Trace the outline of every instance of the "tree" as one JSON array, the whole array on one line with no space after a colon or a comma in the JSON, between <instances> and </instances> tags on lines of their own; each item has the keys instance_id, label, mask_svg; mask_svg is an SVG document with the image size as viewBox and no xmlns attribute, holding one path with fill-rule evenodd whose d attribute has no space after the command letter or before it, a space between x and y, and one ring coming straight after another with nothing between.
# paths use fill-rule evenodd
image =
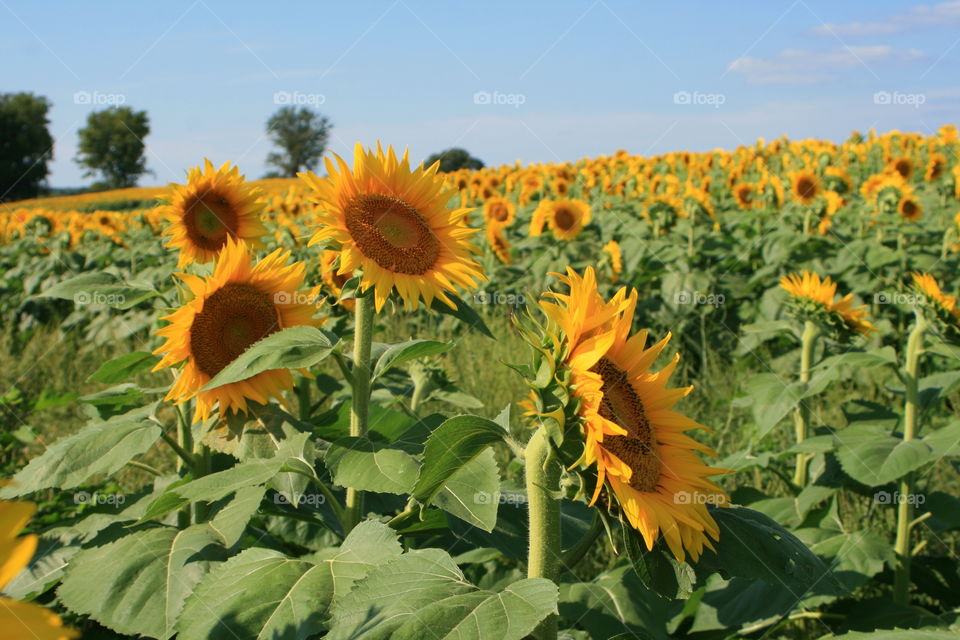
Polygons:
<instances>
[{"instance_id":1,"label":"tree","mask_svg":"<svg viewBox=\"0 0 960 640\"><path fill-rule=\"evenodd\" d=\"M274 144L280 148L280 152L271 152L266 159L267 164L277 167L281 175L295 177L298 172L315 169L326 148L330 131L334 126L326 117L305 107L285 106L278 110L267 122L267 132Z\"/></svg>"},{"instance_id":2,"label":"tree","mask_svg":"<svg viewBox=\"0 0 960 640\"><path fill-rule=\"evenodd\" d=\"M49 172L47 163L53 158L53 139L48 130L49 121L47 115L51 105L46 98L28 93L0 94L0 202L35 197Z\"/></svg>"},{"instance_id":3,"label":"tree","mask_svg":"<svg viewBox=\"0 0 960 640\"><path fill-rule=\"evenodd\" d=\"M94 188L113 189L135 186L138 178L146 172L145 145L143 140L150 132L148 115L145 111L136 111L126 106L114 106L88 115L86 127L79 131L79 150L75 161L87 170L83 177L100 175L103 179L95 183Z\"/></svg>"},{"instance_id":4,"label":"tree","mask_svg":"<svg viewBox=\"0 0 960 640\"><path fill-rule=\"evenodd\" d=\"M483 169L484 163L480 160L472 156L465 149L454 147L441 152L430 155L425 162L425 166L429 167L439 159L440 163L439 171L444 172L450 172L462 169Z\"/></svg>"}]
</instances>

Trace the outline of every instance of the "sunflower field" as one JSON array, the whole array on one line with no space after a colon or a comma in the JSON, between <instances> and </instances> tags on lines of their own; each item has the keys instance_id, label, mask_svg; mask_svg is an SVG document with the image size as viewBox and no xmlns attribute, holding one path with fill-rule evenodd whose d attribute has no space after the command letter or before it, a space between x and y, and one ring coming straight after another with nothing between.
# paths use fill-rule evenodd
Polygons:
<instances>
[{"instance_id":1,"label":"sunflower field","mask_svg":"<svg viewBox=\"0 0 960 640\"><path fill-rule=\"evenodd\" d=\"M517 165L446 173L410 162L407 152L377 143L294 179L247 181L238 166L202 161L176 185L10 203L0 211L3 422L0 431L0 639L137 638L200 640L743 638L947 639L960 636L960 281L960 138L954 125L932 134L855 132L843 143L783 138L733 150L640 157L623 152L569 163Z\"/></svg>"}]
</instances>

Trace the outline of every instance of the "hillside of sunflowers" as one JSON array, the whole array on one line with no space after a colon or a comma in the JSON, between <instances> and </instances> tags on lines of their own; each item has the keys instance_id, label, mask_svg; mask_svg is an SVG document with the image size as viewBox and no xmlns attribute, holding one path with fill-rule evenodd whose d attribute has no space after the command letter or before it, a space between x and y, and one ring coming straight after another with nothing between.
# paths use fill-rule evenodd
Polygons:
<instances>
[{"instance_id":1,"label":"hillside of sunflowers","mask_svg":"<svg viewBox=\"0 0 960 640\"><path fill-rule=\"evenodd\" d=\"M246 180L241 166L198 160L176 184L13 202L0 207L0 311L4 416L0 436L0 639L139 638L194 640L453 638L942 639L960 635L960 279L960 136L949 124L932 134L853 132L844 143L781 138L727 150L642 156L621 152L564 163L522 164L448 172L411 162L402 140L367 141L296 178Z\"/></svg>"}]
</instances>

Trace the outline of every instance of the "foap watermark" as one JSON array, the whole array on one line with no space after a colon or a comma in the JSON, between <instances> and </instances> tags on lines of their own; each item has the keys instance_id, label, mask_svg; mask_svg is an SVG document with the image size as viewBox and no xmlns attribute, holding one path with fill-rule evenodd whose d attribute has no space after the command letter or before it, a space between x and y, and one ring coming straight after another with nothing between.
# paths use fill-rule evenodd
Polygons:
<instances>
[{"instance_id":1,"label":"foap watermark","mask_svg":"<svg viewBox=\"0 0 960 640\"><path fill-rule=\"evenodd\" d=\"M878 292L874 294L874 304L881 304L916 305L922 305L926 304L926 296L920 294L897 292Z\"/></svg>"},{"instance_id":2,"label":"foap watermark","mask_svg":"<svg viewBox=\"0 0 960 640\"><path fill-rule=\"evenodd\" d=\"M677 305L692 305L696 306L703 305L709 305L717 308L725 303L725 298L724 294L718 293L709 293L697 291L677 291L674 296L674 303Z\"/></svg>"},{"instance_id":3,"label":"foap watermark","mask_svg":"<svg viewBox=\"0 0 960 640\"><path fill-rule=\"evenodd\" d=\"M324 104L326 99L324 94L316 93L309 93L297 91L278 91L273 94L273 102L277 105L306 106L319 106Z\"/></svg>"},{"instance_id":4,"label":"foap watermark","mask_svg":"<svg viewBox=\"0 0 960 640\"><path fill-rule=\"evenodd\" d=\"M82 90L73 93L73 103L79 105L108 106L117 106L122 105L126 102L126 98L125 94L119 93L106 93L98 91L90 91Z\"/></svg>"},{"instance_id":5,"label":"foap watermark","mask_svg":"<svg viewBox=\"0 0 960 640\"><path fill-rule=\"evenodd\" d=\"M679 491L673 495L675 504L689 504L712 505L722 505L727 504L728 499L725 494L717 494L697 492Z\"/></svg>"},{"instance_id":6,"label":"foap watermark","mask_svg":"<svg viewBox=\"0 0 960 640\"><path fill-rule=\"evenodd\" d=\"M926 96L922 93L904 93L897 91L878 91L873 94L873 102L877 105L902 106L910 106L917 108L926 103Z\"/></svg>"},{"instance_id":7,"label":"foap watermark","mask_svg":"<svg viewBox=\"0 0 960 640\"><path fill-rule=\"evenodd\" d=\"M526 103L526 98L525 94L519 93L506 93L495 90L493 92L482 90L473 93L473 103L479 105L510 106L517 108Z\"/></svg>"},{"instance_id":8,"label":"foap watermark","mask_svg":"<svg viewBox=\"0 0 960 640\"><path fill-rule=\"evenodd\" d=\"M96 505L122 506L126 501L126 496L122 494L118 494L94 492L79 491L73 493L73 498L74 504L79 505L87 504Z\"/></svg>"},{"instance_id":9,"label":"foap watermark","mask_svg":"<svg viewBox=\"0 0 960 640\"><path fill-rule=\"evenodd\" d=\"M82 291L77 293L73 297L74 303L79 306L86 305L95 305L118 306L125 304L126 298L124 294L118 293L106 293L94 291Z\"/></svg>"},{"instance_id":10,"label":"foap watermark","mask_svg":"<svg viewBox=\"0 0 960 640\"><path fill-rule=\"evenodd\" d=\"M924 504L926 499L924 494L913 494L915 493L904 494L899 491L890 492L884 491L879 491L874 494L874 503L882 505L897 505L906 503L911 505L918 506Z\"/></svg>"},{"instance_id":11,"label":"foap watermark","mask_svg":"<svg viewBox=\"0 0 960 640\"><path fill-rule=\"evenodd\" d=\"M509 293L481 290L474 294L474 303L481 305L507 305L517 307L526 306L526 298L524 294L520 293Z\"/></svg>"},{"instance_id":12,"label":"foap watermark","mask_svg":"<svg viewBox=\"0 0 960 640\"><path fill-rule=\"evenodd\" d=\"M499 491L492 493L484 491L479 491L474 494L473 499L474 504L509 504L513 505L526 504L528 501L527 495L521 492Z\"/></svg>"},{"instance_id":13,"label":"foap watermark","mask_svg":"<svg viewBox=\"0 0 960 640\"><path fill-rule=\"evenodd\" d=\"M275 493L273 497L273 501L275 505L282 505L297 506L304 505L317 507L326 503L326 496L322 494L312 493L296 494L292 495L292 500L287 495L280 493Z\"/></svg>"},{"instance_id":14,"label":"foap watermark","mask_svg":"<svg viewBox=\"0 0 960 640\"><path fill-rule=\"evenodd\" d=\"M311 292L301 291L288 292L286 291L282 291L274 293L274 304L294 304L315 305L320 299L319 294Z\"/></svg>"},{"instance_id":15,"label":"foap watermark","mask_svg":"<svg viewBox=\"0 0 960 640\"><path fill-rule=\"evenodd\" d=\"M683 90L673 93L673 102L678 105L705 106L710 106L717 108L725 104L726 100L725 94L719 93L709 93L697 91L687 91Z\"/></svg>"}]
</instances>

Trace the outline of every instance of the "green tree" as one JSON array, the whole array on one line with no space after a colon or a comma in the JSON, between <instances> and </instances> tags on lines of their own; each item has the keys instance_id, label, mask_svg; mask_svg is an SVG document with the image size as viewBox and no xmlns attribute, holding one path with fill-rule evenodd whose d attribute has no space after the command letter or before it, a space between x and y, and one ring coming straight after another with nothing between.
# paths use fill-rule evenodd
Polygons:
<instances>
[{"instance_id":1,"label":"green tree","mask_svg":"<svg viewBox=\"0 0 960 640\"><path fill-rule=\"evenodd\" d=\"M267 164L277 167L281 175L295 177L298 172L315 169L325 150L333 124L324 116L305 107L285 106L278 110L267 122L267 132L273 142L280 150L269 154L266 160Z\"/></svg>"},{"instance_id":2,"label":"green tree","mask_svg":"<svg viewBox=\"0 0 960 640\"><path fill-rule=\"evenodd\" d=\"M464 149L455 147L430 155L425 162L425 166L429 167L439 159L440 163L439 171L444 172L449 172L461 169L480 169L484 167L484 163L479 159L472 156Z\"/></svg>"},{"instance_id":3,"label":"green tree","mask_svg":"<svg viewBox=\"0 0 960 640\"><path fill-rule=\"evenodd\" d=\"M146 172L145 147L144 139L150 132L148 115L145 111L137 111L125 106L115 106L88 115L86 127L79 131L79 149L75 161L86 170L84 177L101 175L102 179L95 183L94 188L114 189L135 186L138 178Z\"/></svg>"},{"instance_id":4,"label":"green tree","mask_svg":"<svg viewBox=\"0 0 960 640\"><path fill-rule=\"evenodd\" d=\"M46 98L28 93L0 94L0 202L36 197L49 172L48 163L53 157L53 139L48 130L49 121L47 115L51 105Z\"/></svg>"}]
</instances>

